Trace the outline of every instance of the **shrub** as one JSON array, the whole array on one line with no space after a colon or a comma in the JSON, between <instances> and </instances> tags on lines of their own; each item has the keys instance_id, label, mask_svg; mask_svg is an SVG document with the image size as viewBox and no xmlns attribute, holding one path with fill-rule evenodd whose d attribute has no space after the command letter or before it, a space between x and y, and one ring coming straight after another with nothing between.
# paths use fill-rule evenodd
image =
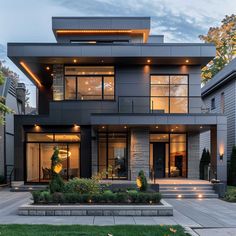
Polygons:
<instances>
[{"instance_id":1,"label":"shrub","mask_svg":"<svg viewBox=\"0 0 236 236\"><path fill-rule=\"evenodd\" d=\"M52 196L49 191L42 191L40 194L40 201L43 201L48 203L52 201Z\"/></svg>"},{"instance_id":2,"label":"shrub","mask_svg":"<svg viewBox=\"0 0 236 236\"><path fill-rule=\"evenodd\" d=\"M0 175L0 184L4 184L5 182L5 177L2 175Z\"/></svg>"},{"instance_id":3,"label":"shrub","mask_svg":"<svg viewBox=\"0 0 236 236\"><path fill-rule=\"evenodd\" d=\"M35 191L31 192L33 198L34 204L36 204L40 202L40 199L41 191Z\"/></svg>"},{"instance_id":4,"label":"shrub","mask_svg":"<svg viewBox=\"0 0 236 236\"><path fill-rule=\"evenodd\" d=\"M115 202L122 203L127 203L128 201L128 194L126 193L117 193L116 196L115 200L114 198Z\"/></svg>"},{"instance_id":5,"label":"shrub","mask_svg":"<svg viewBox=\"0 0 236 236\"><path fill-rule=\"evenodd\" d=\"M58 147L54 147L54 152L51 158L51 170L52 178L49 185L50 191L52 193L58 192L62 192L64 186L64 182L60 175L59 174L61 170L62 166L61 161L59 157L59 151Z\"/></svg>"},{"instance_id":6,"label":"shrub","mask_svg":"<svg viewBox=\"0 0 236 236\"><path fill-rule=\"evenodd\" d=\"M229 171L229 183L232 185L236 186L236 146L233 146L231 154L231 157Z\"/></svg>"},{"instance_id":7,"label":"shrub","mask_svg":"<svg viewBox=\"0 0 236 236\"><path fill-rule=\"evenodd\" d=\"M140 188L139 186L140 191L144 191L143 192L147 190L148 186L147 180L143 170L141 170L138 175L138 178L140 182Z\"/></svg>"},{"instance_id":8,"label":"shrub","mask_svg":"<svg viewBox=\"0 0 236 236\"><path fill-rule=\"evenodd\" d=\"M76 193L85 194L89 193L90 194L95 194L99 193L100 188L99 185L98 181L94 179L78 178L74 178L74 179L68 181L65 185L63 191L67 193L69 192L72 193Z\"/></svg>"},{"instance_id":9,"label":"shrub","mask_svg":"<svg viewBox=\"0 0 236 236\"><path fill-rule=\"evenodd\" d=\"M56 174L52 174L54 175L51 181L50 182L49 186L50 190L51 193L60 192L62 192L64 188L64 184L65 185L63 180L60 175Z\"/></svg>"},{"instance_id":10,"label":"shrub","mask_svg":"<svg viewBox=\"0 0 236 236\"><path fill-rule=\"evenodd\" d=\"M52 201L55 203L64 203L65 201L65 197L63 193L58 192L54 192L52 195Z\"/></svg>"}]
</instances>

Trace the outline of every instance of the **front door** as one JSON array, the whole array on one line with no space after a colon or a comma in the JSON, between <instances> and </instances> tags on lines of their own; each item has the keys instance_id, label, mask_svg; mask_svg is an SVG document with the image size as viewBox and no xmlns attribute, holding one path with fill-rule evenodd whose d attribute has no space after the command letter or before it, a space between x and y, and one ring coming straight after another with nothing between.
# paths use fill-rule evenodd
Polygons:
<instances>
[{"instance_id":1,"label":"front door","mask_svg":"<svg viewBox=\"0 0 236 236\"><path fill-rule=\"evenodd\" d=\"M164 178L165 176L165 160L166 144L161 142L155 142L157 143L153 143L153 160L154 174L154 178Z\"/></svg>"}]
</instances>

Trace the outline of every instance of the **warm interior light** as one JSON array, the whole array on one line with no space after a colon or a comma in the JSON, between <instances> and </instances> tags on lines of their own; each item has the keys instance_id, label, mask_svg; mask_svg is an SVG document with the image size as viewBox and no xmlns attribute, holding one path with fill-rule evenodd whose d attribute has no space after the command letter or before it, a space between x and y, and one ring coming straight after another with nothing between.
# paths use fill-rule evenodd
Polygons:
<instances>
[{"instance_id":1,"label":"warm interior light","mask_svg":"<svg viewBox=\"0 0 236 236\"><path fill-rule=\"evenodd\" d=\"M22 61L21 60L20 64L27 72L33 79L38 85L40 88L42 85L40 81L36 76L35 74L34 76L34 74L26 64Z\"/></svg>"},{"instance_id":2,"label":"warm interior light","mask_svg":"<svg viewBox=\"0 0 236 236\"><path fill-rule=\"evenodd\" d=\"M75 63L77 63L77 60L75 59L72 61Z\"/></svg>"},{"instance_id":3,"label":"warm interior light","mask_svg":"<svg viewBox=\"0 0 236 236\"><path fill-rule=\"evenodd\" d=\"M104 127L106 126L102 126L102 129L106 128Z\"/></svg>"},{"instance_id":4,"label":"warm interior light","mask_svg":"<svg viewBox=\"0 0 236 236\"><path fill-rule=\"evenodd\" d=\"M56 30L56 33L59 34L73 34L88 33L132 33L132 30L103 30L105 29L97 30L92 30L94 29L88 30L81 30L71 29L69 30Z\"/></svg>"},{"instance_id":5,"label":"warm interior light","mask_svg":"<svg viewBox=\"0 0 236 236\"><path fill-rule=\"evenodd\" d=\"M160 127L156 126L156 130L157 129Z\"/></svg>"},{"instance_id":6,"label":"warm interior light","mask_svg":"<svg viewBox=\"0 0 236 236\"><path fill-rule=\"evenodd\" d=\"M47 65L46 70L50 70L50 67L48 66Z\"/></svg>"},{"instance_id":7,"label":"warm interior light","mask_svg":"<svg viewBox=\"0 0 236 236\"><path fill-rule=\"evenodd\" d=\"M80 126L76 124L74 124L74 128L80 128Z\"/></svg>"}]
</instances>

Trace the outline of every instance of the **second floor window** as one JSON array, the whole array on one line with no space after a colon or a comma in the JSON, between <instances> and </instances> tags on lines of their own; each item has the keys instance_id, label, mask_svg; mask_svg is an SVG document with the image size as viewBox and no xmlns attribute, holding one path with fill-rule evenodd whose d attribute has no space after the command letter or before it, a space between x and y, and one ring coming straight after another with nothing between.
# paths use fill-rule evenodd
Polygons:
<instances>
[{"instance_id":1,"label":"second floor window","mask_svg":"<svg viewBox=\"0 0 236 236\"><path fill-rule=\"evenodd\" d=\"M163 113L188 113L188 76L186 75L153 75L151 76L150 87L150 92L151 96L150 105L151 110L156 112Z\"/></svg>"},{"instance_id":2,"label":"second floor window","mask_svg":"<svg viewBox=\"0 0 236 236\"><path fill-rule=\"evenodd\" d=\"M65 100L114 100L114 93L115 89L114 80L114 67L110 66L65 66Z\"/></svg>"},{"instance_id":3,"label":"second floor window","mask_svg":"<svg viewBox=\"0 0 236 236\"><path fill-rule=\"evenodd\" d=\"M221 113L223 113L224 115L225 111L225 95L223 91L221 94Z\"/></svg>"},{"instance_id":4,"label":"second floor window","mask_svg":"<svg viewBox=\"0 0 236 236\"><path fill-rule=\"evenodd\" d=\"M211 110L214 110L216 107L215 102L215 98L212 98L211 101Z\"/></svg>"}]
</instances>

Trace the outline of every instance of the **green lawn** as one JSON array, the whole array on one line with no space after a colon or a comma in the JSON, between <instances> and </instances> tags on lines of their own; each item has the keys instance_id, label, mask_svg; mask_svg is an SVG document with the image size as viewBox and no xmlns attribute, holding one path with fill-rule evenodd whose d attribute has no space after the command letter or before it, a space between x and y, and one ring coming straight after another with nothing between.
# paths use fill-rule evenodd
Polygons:
<instances>
[{"instance_id":1,"label":"green lawn","mask_svg":"<svg viewBox=\"0 0 236 236\"><path fill-rule=\"evenodd\" d=\"M236 202L236 186L227 186L227 190L226 195L224 199L225 200L231 202Z\"/></svg>"},{"instance_id":2,"label":"green lawn","mask_svg":"<svg viewBox=\"0 0 236 236\"><path fill-rule=\"evenodd\" d=\"M161 225L153 226L130 225L108 226L92 226L70 225L57 226L53 225L0 225L0 235L3 236L7 235L8 236L40 236L44 236L48 235L53 236L71 236L75 235L82 236L109 236L107 235L117 236L173 236L171 235L178 236L184 236L189 234L185 234L183 228L180 226L159 226Z\"/></svg>"}]
</instances>

